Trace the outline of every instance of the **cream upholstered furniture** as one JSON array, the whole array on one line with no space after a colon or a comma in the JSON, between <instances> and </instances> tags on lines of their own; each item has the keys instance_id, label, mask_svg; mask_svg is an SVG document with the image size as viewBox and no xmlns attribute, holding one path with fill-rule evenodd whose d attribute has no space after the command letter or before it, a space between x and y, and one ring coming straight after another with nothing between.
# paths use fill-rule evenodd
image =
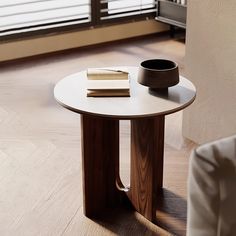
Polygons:
<instances>
[{"instance_id":1,"label":"cream upholstered furniture","mask_svg":"<svg viewBox=\"0 0 236 236\"><path fill-rule=\"evenodd\" d=\"M236 235L236 135L200 146L192 154L190 164L190 172L188 186L188 212L187 235L190 236L232 236Z\"/></svg>"}]
</instances>

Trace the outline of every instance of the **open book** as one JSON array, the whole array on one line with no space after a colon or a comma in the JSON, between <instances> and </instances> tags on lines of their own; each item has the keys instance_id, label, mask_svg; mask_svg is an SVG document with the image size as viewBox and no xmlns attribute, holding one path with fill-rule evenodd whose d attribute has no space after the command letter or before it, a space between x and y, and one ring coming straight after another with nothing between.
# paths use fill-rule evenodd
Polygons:
<instances>
[{"instance_id":1,"label":"open book","mask_svg":"<svg viewBox=\"0 0 236 236\"><path fill-rule=\"evenodd\" d=\"M128 80L128 75L130 74L126 71L116 69L108 68L110 69L102 68L88 68L87 71L87 76L88 80L115 80L113 79L122 80Z\"/></svg>"},{"instance_id":2,"label":"open book","mask_svg":"<svg viewBox=\"0 0 236 236\"><path fill-rule=\"evenodd\" d=\"M90 97L100 97L111 96L109 97L118 96L130 96L130 94L129 73L125 71L101 68L92 68L87 70L87 96Z\"/></svg>"}]
</instances>

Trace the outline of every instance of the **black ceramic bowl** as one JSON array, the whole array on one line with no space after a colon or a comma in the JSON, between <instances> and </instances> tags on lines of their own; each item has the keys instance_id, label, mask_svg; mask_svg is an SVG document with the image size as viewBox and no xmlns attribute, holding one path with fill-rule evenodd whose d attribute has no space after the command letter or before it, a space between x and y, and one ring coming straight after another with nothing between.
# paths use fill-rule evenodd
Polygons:
<instances>
[{"instance_id":1,"label":"black ceramic bowl","mask_svg":"<svg viewBox=\"0 0 236 236\"><path fill-rule=\"evenodd\" d=\"M165 89L169 87L173 86L179 83L179 72L177 63L173 61L168 60L164 59L150 59L152 60L148 60L144 61L140 64L138 76L138 81L139 83L152 89Z\"/></svg>"}]
</instances>

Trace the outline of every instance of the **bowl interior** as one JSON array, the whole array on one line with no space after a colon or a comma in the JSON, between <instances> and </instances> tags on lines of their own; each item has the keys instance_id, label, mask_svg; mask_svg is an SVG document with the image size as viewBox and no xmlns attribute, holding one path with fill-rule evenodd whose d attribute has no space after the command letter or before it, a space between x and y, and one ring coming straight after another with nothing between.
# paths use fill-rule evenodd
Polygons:
<instances>
[{"instance_id":1,"label":"bowl interior","mask_svg":"<svg viewBox=\"0 0 236 236\"><path fill-rule=\"evenodd\" d=\"M146 69L155 70L168 70L173 69L177 67L177 64L174 62L169 60L159 59L153 59L155 60L151 60L143 61L141 64L141 66Z\"/></svg>"}]
</instances>

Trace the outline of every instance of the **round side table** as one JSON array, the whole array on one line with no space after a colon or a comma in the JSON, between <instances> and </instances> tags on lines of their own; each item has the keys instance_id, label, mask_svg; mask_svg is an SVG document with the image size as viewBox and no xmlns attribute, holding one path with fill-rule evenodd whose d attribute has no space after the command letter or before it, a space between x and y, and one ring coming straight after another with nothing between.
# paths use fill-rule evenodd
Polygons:
<instances>
[{"instance_id":1,"label":"round side table","mask_svg":"<svg viewBox=\"0 0 236 236\"><path fill-rule=\"evenodd\" d=\"M86 216L93 217L101 214L105 208L118 206L121 194L127 196L134 208L145 217L151 221L155 221L156 204L159 192L162 188L163 176L164 129L165 115L179 111L190 105L194 101L196 94L196 90L193 84L187 79L180 77L180 82L175 86L171 87L165 92L158 92L152 91L146 87L141 85L137 81L138 68L134 67L124 67L129 71L130 77L130 97L86 97L86 71L81 72L68 76L57 83L54 89L54 97L62 106L81 115L81 126L82 142L81 140L83 171L83 194L84 212ZM131 171L130 188L125 188L120 180L119 173L119 120L127 119L131 121Z\"/></svg>"}]
</instances>

